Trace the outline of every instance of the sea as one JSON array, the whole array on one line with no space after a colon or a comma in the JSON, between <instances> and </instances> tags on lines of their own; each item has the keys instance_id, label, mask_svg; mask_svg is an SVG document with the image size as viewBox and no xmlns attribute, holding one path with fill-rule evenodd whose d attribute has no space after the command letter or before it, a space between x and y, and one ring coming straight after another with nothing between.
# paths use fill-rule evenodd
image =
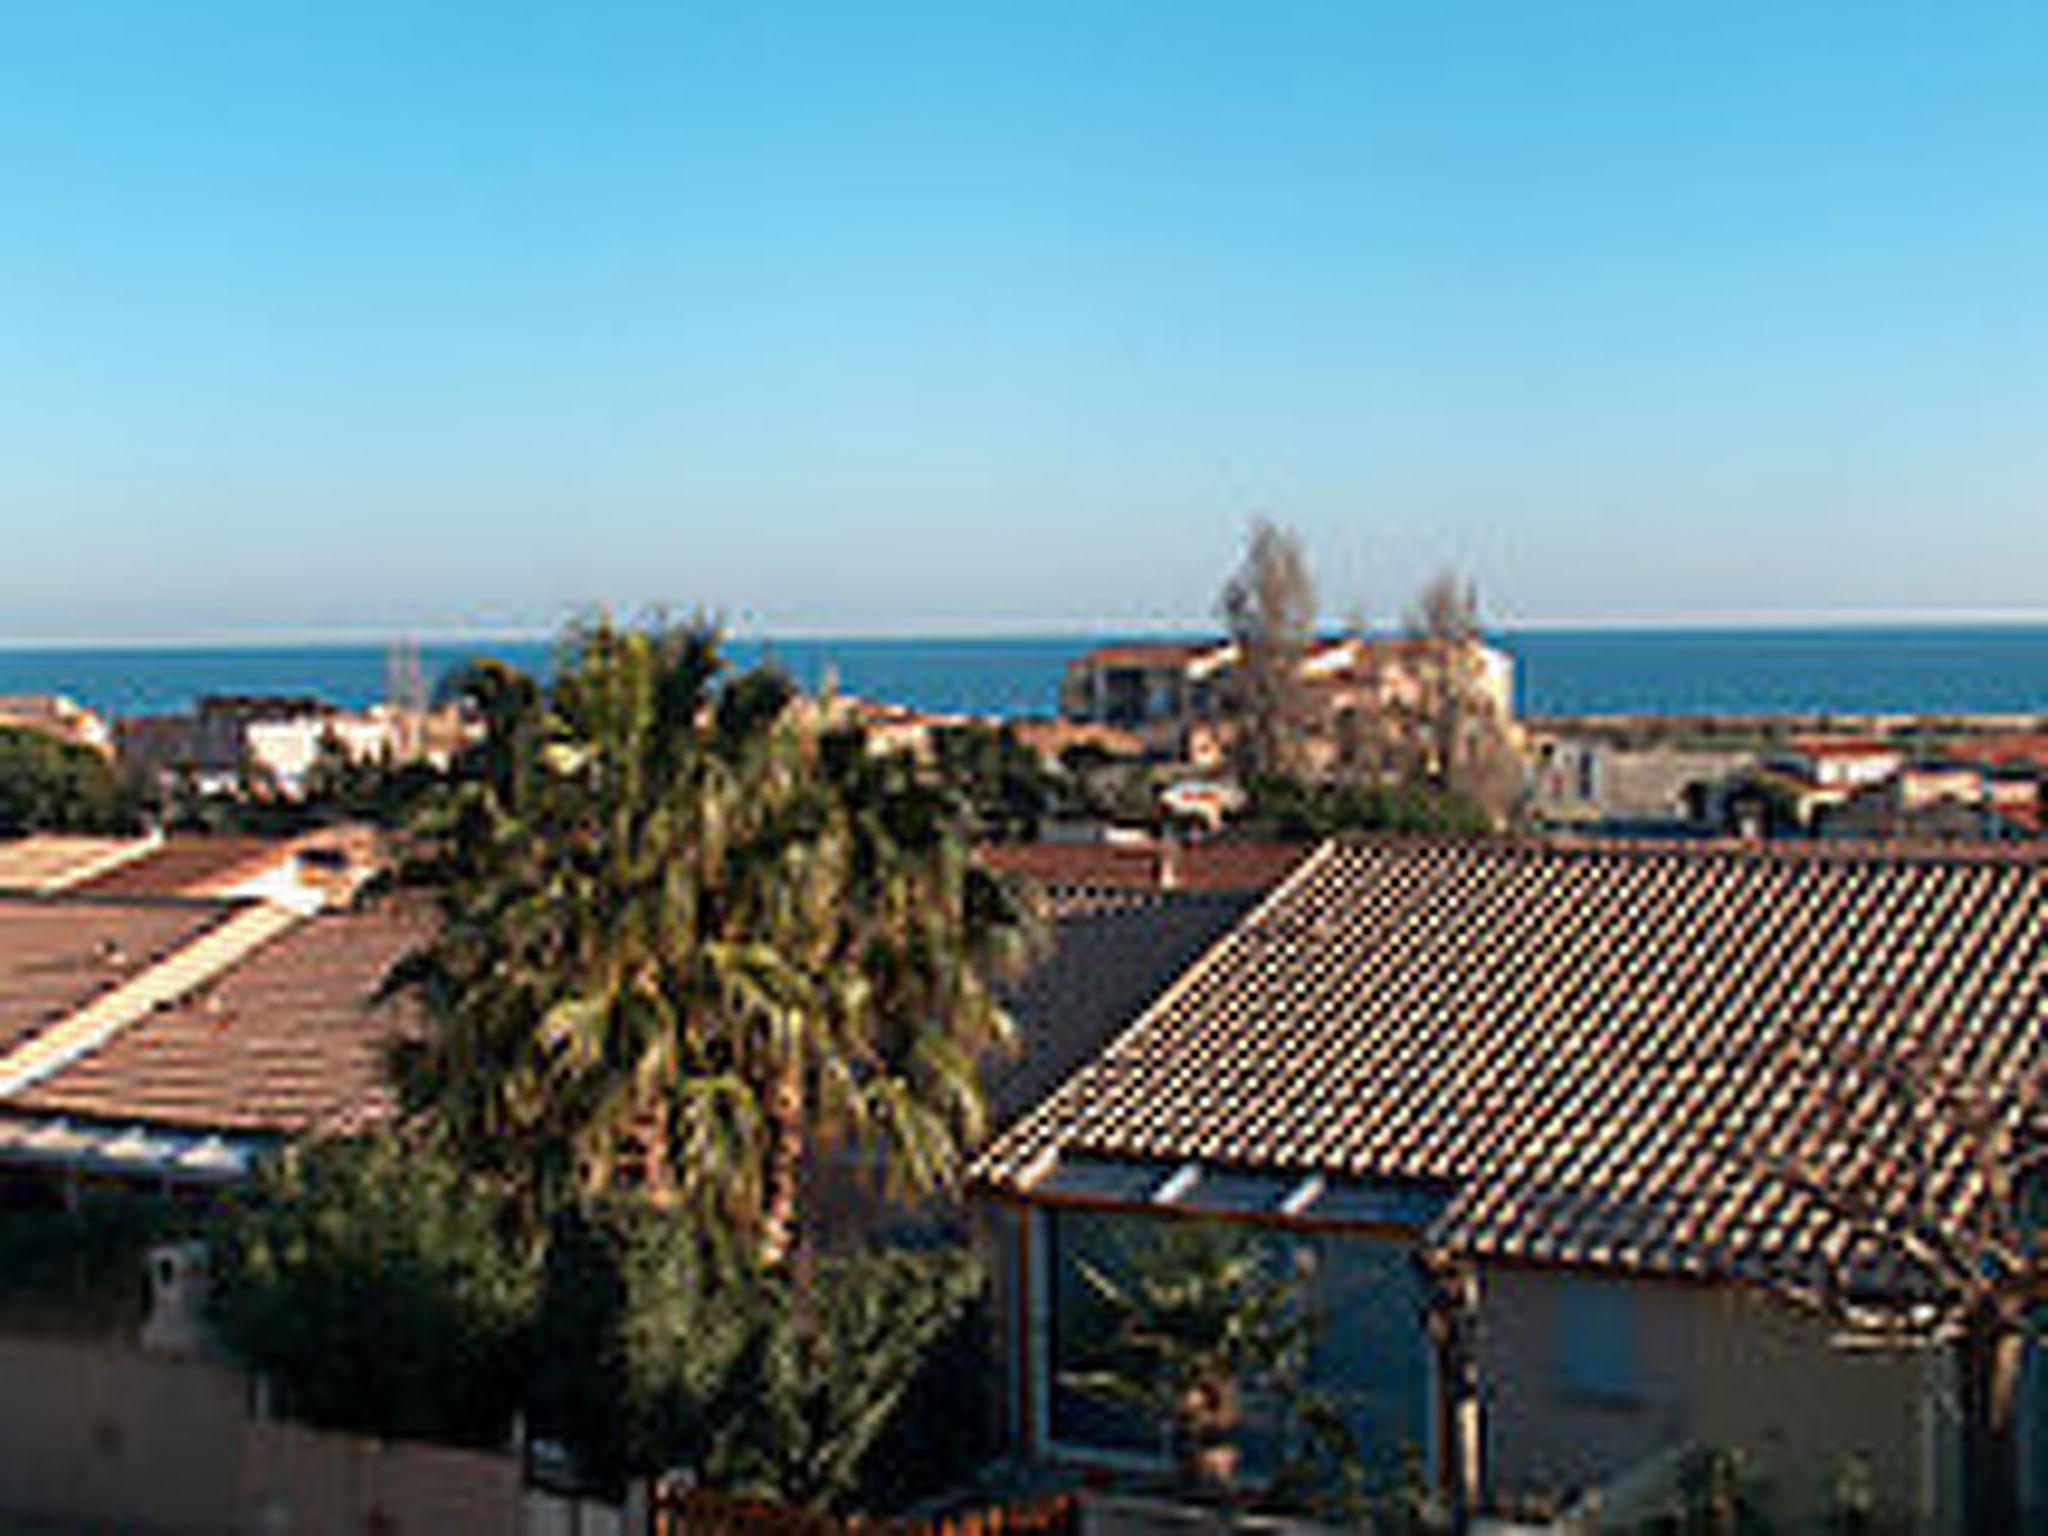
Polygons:
<instances>
[{"instance_id":1,"label":"sea","mask_svg":"<svg viewBox=\"0 0 2048 1536\"><path fill-rule=\"evenodd\" d=\"M1525 715L1644 714L2048 714L2048 623L1781 628L1516 630L1494 636L1516 661L1519 709ZM179 711L207 693L312 693L357 708L386 696L388 649L382 644L352 643L213 646L0 646L0 693L57 691L109 716ZM992 637L733 639L727 651L738 666L770 660L810 687L832 679L841 692L946 712L1011 717L1054 713L1062 666L1080 651L1118 636L1066 634ZM544 675L556 652L546 641L483 639L424 642L417 647L429 687L475 657L491 656Z\"/></svg>"}]
</instances>

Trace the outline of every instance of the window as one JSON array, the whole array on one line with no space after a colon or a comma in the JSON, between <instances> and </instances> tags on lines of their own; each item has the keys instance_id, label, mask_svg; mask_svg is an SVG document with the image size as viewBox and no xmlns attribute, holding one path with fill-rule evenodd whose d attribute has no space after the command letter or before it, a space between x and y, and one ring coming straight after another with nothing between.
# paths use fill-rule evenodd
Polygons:
<instances>
[{"instance_id":1,"label":"window","mask_svg":"<svg viewBox=\"0 0 2048 1536\"><path fill-rule=\"evenodd\" d=\"M1049 1429L1051 1439L1062 1447L1152 1457L1162 1453L1159 1431L1135 1406L1107 1400L1075 1386L1075 1376L1092 1368L1109 1314L1086 1276L1089 1267L1116 1278L1127 1272L1133 1247L1142 1241L1147 1218L1106 1212L1049 1210L1044 1230L1048 1243L1050 1302L1048 1350Z\"/></svg>"},{"instance_id":2,"label":"window","mask_svg":"<svg viewBox=\"0 0 2048 1536\"><path fill-rule=\"evenodd\" d=\"M1361 1451L1374 1466L1395 1466L1406 1450L1430 1452L1431 1362L1423 1320L1424 1300L1408 1243L1336 1233L1303 1235L1272 1228L1238 1226L1263 1251L1276 1274L1291 1271L1302 1280L1301 1298L1316 1322L1308 1379L1356 1434ZM1089 1268L1119 1280L1171 1216L1047 1207L1043 1215L1045 1314L1038 1358L1044 1362L1045 1432L1061 1451L1099 1459L1158 1458L1165 1453L1160 1428L1135 1407L1090 1394L1076 1382L1095 1362L1108 1314L1086 1275ZM1246 1418L1238 1433L1244 1475L1253 1482L1274 1472L1289 1428L1282 1404L1256 1397L1244 1403ZM1277 1182L1255 1192L1269 1209L1282 1186Z\"/></svg>"},{"instance_id":3,"label":"window","mask_svg":"<svg viewBox=\"0 0 2048 1536\"><path fill-rule=\"evenodd\" d=\"M1312 1380L1352 1431L1368 1464L1379 1469L1396 1468L1407 1453L1421 1453L1433 1467L1432 1363L1425 1323L1426 1300L1410 1246L1399 1241L1325 1232L1306 1240L1313 1259L1307 1267L1309 1304L1317 1323L1311 1370Z\"/></svg>"}]
</instances>

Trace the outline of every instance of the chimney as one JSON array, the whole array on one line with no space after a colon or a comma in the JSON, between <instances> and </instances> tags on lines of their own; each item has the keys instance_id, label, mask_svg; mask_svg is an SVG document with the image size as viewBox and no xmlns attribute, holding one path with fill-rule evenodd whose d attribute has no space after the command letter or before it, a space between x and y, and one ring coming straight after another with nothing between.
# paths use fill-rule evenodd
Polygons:
<instances>
[{"instance_id":1,"label":"chimney","mask_svg":"<svg viewBox=\"0 0 2048 1536\"><path fill-rule=\"evenodd\" d=\"M142 1348L150 1353L185 1356L201 1353L210 1341L206 1323L210 1285L207 1245L201 1241L156 1244L149 1251L150 1308L141 1337Z\"/></svg>"}]
</instances>

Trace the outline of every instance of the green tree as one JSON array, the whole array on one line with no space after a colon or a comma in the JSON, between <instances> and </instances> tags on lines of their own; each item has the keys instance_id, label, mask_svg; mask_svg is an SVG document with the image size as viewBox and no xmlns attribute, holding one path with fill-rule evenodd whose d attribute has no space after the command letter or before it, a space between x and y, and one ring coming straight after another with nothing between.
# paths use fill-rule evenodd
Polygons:
<instances>
[{"instance_id":1,"label":"green tree","mask_svg":"<svg viewBox=\"0 0 2048 1536\"><path fill-rule=\"evenodd\" d=\"M534 1292L531 1258L507 1239L501 1207L452 1165L387 1136L307 1143L264 1165L248 1189L222 1212L212 1245L218 1319L229 1347L274 1384L283 1411L313 1423L383 1435L491 1446L504 1442L520 1399Z\"/></svg>"},{"instance_id":2,"label":"green tree","mask_svg":"<svg viewBox=\"0 0 2048 1536\"><path fill-rule=\"evenodd\" d=\"M535 1432L566 1444L584 1484L615 1491L630 1477L685 1465L712 1487L784 1501L823 1506L895 1507L908 1496L935 1491L931 1474L964 1476L985 1459L986 1445L962 1434L958 1375L934 1383L987 1290L981 1267L960 1249L839 1251L823 1259L812 1286L715 1262L685 1224L636 1204L616 1202L560 1216L551 1225L528 1400ZM882 1464L891 1445L909 1449L902 1467Z\"/></svg>"},{"instance_id":3,"label":"green tree","mask_svg":"<svg viewBox=\"0 0 2048 1536\"><path fill-rule=\"evenodd\" d=\"M934 769L941 784L968 808L976 837L1026 841L1036 839L1044 822L1065 808L1072 797L1065 781L1047 770L1036 752L1018 740L1011 728L980 723L938 727L932 734Z\"/></svg>"},{"instance_id":4,"label":"green tree","mask_svg":"<svg viewBox=\"0 0 2048 1536\"><path fill-rule=\"evenodd\" d=\"M134 831L139 823L137 800L105 757L89 748L16 727L0 726L0 837L37 832L120 833Z\"/></svg>"},{"instance_id":5,"label":"green tree","mask_svg":"<svg viewBox=\"0 0 2048 1536\"><path fill-rule=\"evenodd\" d=\"M828 728L823 711L770 671L728 677L708 628L622 629L601 621L573 633L545 690L501 668L482 674L476 698L492 734L421 818L415 869L438 890L445 923L402 977L425 994L434 1026L398 1062L410 1105L441 1127L471 1165L514 1182L528 1210L633 1187L778 1265L803 1231L807 1180L820 1150L849 1145L901 1195L947 1187L983 1125L977 1066L1009 1029L992 984L1024 958L1027 916L970 856L956 802L902 759L874 756L858 730Z\"/></svg>"},{"instance_id":6,"label":"green tree","mask_svg":"<svg viewBox=\"0 0 2048 1536\"><path fill-rule=\"evenodd\" d=\"M1292 841L1318 841L1328 836L1361 832L1443 833L1471 835L1488 832L1494 824L1486 811L1457 794L1413 781L1374 786L1345 783L1308 783L1273 777L1251 783L1247 806L1238 819L1240 826L1257 834Z\"/></svg>"},{"instance_id":7,"label":"green tree","mask_svg":"<svg viewBox=\"0 0 2048 1536\"><path fill-rule=\"evenodd\" d=\"M567 1445L585 1484L616 1492L629 1476L701 1461L723 1387L758 1322L752 1279L709 1255L688 1224L638 1203L616 1202L558 1213L550 1224L533 1345L527 1401L535 1433Z\"/></svg>"},{"instance_id":8,"label":"green tree","mask_svg":"<svg viewBox=\"0 0 2048 1536\"><path fill-rule=\"evenodd\" d=\"M1135 1407L1159 1428L1183 1482L1192 1489L1225 1489L1236 1480L1248 1395L1291 1401L1301 1393L1312 1335L1296 1278L1275 1272L1257 1243L1213 1223L1184 1222L1165 1225L1131 1253L1124 1273L1084 1264L1082 1275L1101 1307L1102 1326L1091 1351L1094 1363L1071 1378L1075 1389Z\"/></svg>"},{"instance_id":9,"label":"green tree","mask_svg":"<svg viewBox=\"0 0 2048 1536\"><path fill-rule=\"evenodd\" d=\"M754 1326L703 1423L711 1428L694 1461L705 1481L723 1489L824 1509L842 1508L861 1486L864 1466L898 1413L934 1346L953 1327L985 1284L979 1266L961 1252L880 1252L829 1261L814 1295L807 1296L778 1276L753 1293Z\"/></svg>"}]
</instances>

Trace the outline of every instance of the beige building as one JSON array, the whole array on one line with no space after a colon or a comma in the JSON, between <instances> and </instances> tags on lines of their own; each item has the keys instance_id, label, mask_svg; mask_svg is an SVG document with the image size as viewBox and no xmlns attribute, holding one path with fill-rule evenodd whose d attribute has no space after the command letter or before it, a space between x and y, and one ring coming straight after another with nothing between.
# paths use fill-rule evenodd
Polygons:
<instances>
[{"instance_id":1,"label":"beige building","mask_svg":"<svg viewBox=\"0 0 2048 1536\"><path fill-rule=\"evenodd\" d=\"M1074 1385L1091 1324L1087 1266L1116 1266L1166 1220L1232 1221L1306 1280L1322 1326L1312 1373L1377 1458L1419 1450L1452 1503L1504 1512L1619 1506L1701 1447L1740 1452L1780 1529L1821 1529L1844 1486L1865 1482L1884 1517L1914 1531L1960 1529L1955 1352L1929 1332L1879 1348L1871 1326L1923 1302L1937 1280L1811 1181L1814 1167L1870 1187L1888 1221L1925 1220L1951 1240L1981 1216L1984 1186L1958 1176L1921 1204L1912 1170L1925 1166L1879 1098L1844 1088L1845 1062L1917 1050L1968 1063L1974 1089L2015 1102L2048 1065L2040 949L2048 917L2040 858L1986 847L1909 853L1866 846L1475 843L1386 839L1326 844L1185 972L1140 1017L1000 1137L974 1170L999 1238L1012 1355L1011 1425L1030 1455L1111 1469L1159 1465L1157 1426L1109 1410ZM2031 1510L2048 1519L2048 1436L2033 1413ZM1963 1157L1953 1124L1934 1120L1929 1159ZM1856 1308L1820 1306L1830 1288Z\"/></svg>"},{"instance_id":2,"label":"beige building","mask_svg":"<svg viewBox=\"0 0 2048 1536\"><path fill-rule=\"evenodd\" d=\"M1584 1490L1617 1485L1681 1447L1740 1448L1756 1465L1766 1499L1797 1530L1824 1526L1844 1479L1866 1475L1877 1503L1910 1529L1953 1529L1956 1477L1949 1363L1937 1352L1842 1348L1828 1322L1743 1287L1651 1278L1619 1278L1536 1266L1488 1265L1480 1270L1477 1338L1483 1466L1493 1487L1565 1508Z\"/></svg>"},{"instance_id":3,"label":"beige building","mask_svg":"<svg viewBox=\"0 0 2048 1536\"><path fill-rule=\"evenodd\" d=\"M1129 643L1096 648L1069 662L1061 687L1061 713L1070 722L1108 725L1133 734L1151 756L1211 769L1226 760L1229 735L1227 699L1239 648L1227 641ZM1315 705L1312 738L1327 758L1348 714L1413 711L1420 703L1440 648L1436 642L1416 639L1338 637L1313 642L1302 662L1301 676ZM1512 659L1496 647L1478 644L1454 660L1466 695L1507 723L1514 719L1514 671Z\"/></svg>"},{"instance_id":4,"label":"beige building","mask_svg":"<svg viewBox=\"0 0 2048 1536\"><path fill-rule=\"evenodd\" d=\"M1717 829L1722 819L1722 803L1729 788L1758 763L1758 753L1746 749L1672 746L1660 743L1632 744L1588 734L1541 732L1531 744L1530 812L1539 824L1600 830L1661 831Z\"/></svg>"}]
</instances>

